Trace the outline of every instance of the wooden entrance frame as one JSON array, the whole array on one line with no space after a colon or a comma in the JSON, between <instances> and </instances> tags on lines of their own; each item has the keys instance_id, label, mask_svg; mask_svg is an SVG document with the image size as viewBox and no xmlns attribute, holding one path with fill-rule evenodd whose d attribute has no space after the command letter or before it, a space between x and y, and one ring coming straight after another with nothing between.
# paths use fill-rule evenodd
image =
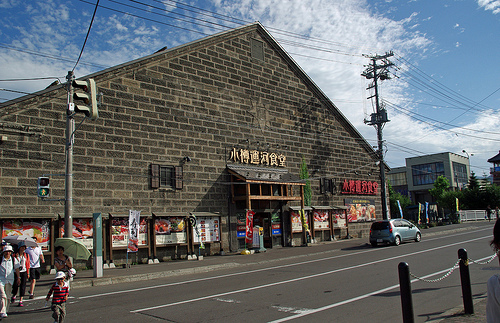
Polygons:
<instances>
[{"instance_id":1,"label":"wooden entrance frame","mask_svg":"<svg viewBox=\"0 0 500 323\"><path fill-rule=\"evenodd\" d=\"M299 178L290 174L285 170L281 169L277 170L266 168L254 168L250 167L238 168L228 166L228 171L231 177L231 193L232 203L239 201L245 201L245 206L247 210L252 210L252 201L281 201L285 204L289 201L299 201L302 209L304 208L304 186L307 184ZM269 178L279 178L276 180L271 180L252 178L252 174L257 177L261 177L261 173L266 175L261 178L271 177ZM306 233L303 229L303 241L306 242ZM290 180L280 180L284 177ZM269 194L264 193L269 192Z\"/></svg>"}]
</instances>

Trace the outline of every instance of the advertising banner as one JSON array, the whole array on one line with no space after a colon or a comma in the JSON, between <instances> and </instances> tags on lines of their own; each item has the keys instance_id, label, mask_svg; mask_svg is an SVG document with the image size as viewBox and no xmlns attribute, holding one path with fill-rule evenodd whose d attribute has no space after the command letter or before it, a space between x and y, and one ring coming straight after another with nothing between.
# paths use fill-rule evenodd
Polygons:
<instances>
[{"instance_id":1,"label":"advertising banner","mask_svg":"<svg viewBox=\"0 0 500 323\"><path fill-rule=\"evenodd\" d=\"M347 216L349 222L359 222L374 221L376 220L375 209L375 201L371 199L355 198L351 199L345 199L345 204L348 208Z\"/></svg>"},{"instance_id":2,"label":"advertising banner","mask_svg":"<svg viewBox=\"0 0 500 323\"><path fill-rule=\"evenodd\" d=\"M196 232L195 236L193 240L195 243L206 242L213 242L220 241L220 217L197 217L197 222L195 232Z\"/></svg>"},{"instance_id":3,"label":"advertising banner","mask_svg":"<svg viewBox=\"0 0 500 323\"><path fill-rule=\"evenodd\" d=\"M2 238L12 235L26 235L37 239L37 244L41 247L43 251L49 251L49 246L50 228L48 220L31 221L15 220L3 220L3 231Z\"/></svg>"},{"instance_id":4,"label":"advertising banner","mask_svg":"<svg viewBox=\"0 0 500 323\"><path fill-rule=\"evenodd\" d=\"M156 218L155 221L156 243L159 244L173 244L186 243L187 239L185 229L185 224L184 217L163 217L161 218Z\"/></svg>"},{"instance_id":5,"label":"advertising banner","mask_svg":"<svg viewBox=\"0 0 500 323\"><path fill-rule=\"evenodd\" d=\"M282 234L281 223L281 214L278 212L271 214L271 234L274 235L280 235Z\"/></svg>"},{"instance_id":6,"label":"advertising banner","mask_svg":"<svg viewBox=\"0 0 500 323\"><path fill-rule=\"evenodd\" d=\"M128 245L129 218L117 218L113 217L111 225L112 237L112 247L127 247ZM138 241L138 245L146 245L147 241L147 235L146 237L147 229L147 223L145 218L142 218L139 225Z\"/></svg>"},{"instance_id":7,"label":"advertising banner","mask_svg":"<svg viewBox=\"0 0 500 323\"><path fill-rule=\"evenodd\" d=\"M73 227L72 232L73 238L78 239L89 249L93 249L93 224L92 219L73 219ZM61 225L60 236L64 238L64 220L61 220Z\"/></svg>"},{"instance_id":8,"label":"advertising banner","mask_svg":"<svg viewBox=\"0 0 500 323\"><path fill-rule=\"evenodd\" d=\"M128 243L127 252L137 252L138 250L138 241L140 217L140 211L133 210L129 210L129 225L128 232L129 232L128 239Z\"/></svg>"},{"instance_id":9,"label":"advertising banner","mask_svg":"<svg viewBox=\"0 0 500 323\"><path fill-rule=\"evenodd\" d=\"M290 211L291 216L292 230L293 233L302 232L303 223L302 222L301 218L300 211ZM304 215L303 219L305 220L305 226L306 224L308 228L309 226L309 221L308 216Z\"/></svg>"},{"instance_id":10,"label":"advertising banner","mask_svg":"<svg viewBox=\"0 0 500 323\"><path fill-rule=\"evenodd\" d=\"M330 227L329 222L328 215L328 211L326 210L314 210L313 213L314 225L314 229L316 230L327 229Z\"/></svg>"},{"instance_id":11,"label":"advertising banner","mask_svg":"<svg viewBox=\"0 0 500 323\"><path fill-rule=\"evenodd\" d=\"M251 244L253 240L253 217L255 214L256 213L251 210L247 210L246 217L246 232L245 241L247 244Z\"/></svg>"},{"instance_id":12,"label":"advertising banner","mask_svg":"<svg viewBox=\"0 0 500 323\"><path fill-rule=\"evenodd\" d=\"M244 238L246 235L246 214L244 213L238 213L236 214L237 230L237 237L240 238Z\"/></svg>"},{"instance_id":13,"label":"advertising banner","mask_svg":"<svg viewBox=\"0 0 500 323\"><path fill-rule=\"evenodd\" d=\"M332 210L332 217L333 227L336 228L345 228L346 226L346 220L345 211L343 210Z\"/></svg>"}]
</instances>

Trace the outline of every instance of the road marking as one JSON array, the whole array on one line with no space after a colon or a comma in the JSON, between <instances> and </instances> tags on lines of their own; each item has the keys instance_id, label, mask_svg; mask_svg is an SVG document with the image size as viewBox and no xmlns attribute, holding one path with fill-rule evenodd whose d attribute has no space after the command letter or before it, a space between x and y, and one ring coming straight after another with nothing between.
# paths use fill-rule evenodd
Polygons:
<instances>
[{"instance_id":1,"label":"road marking","mask_svg":"<svg viewBox=\"0 0 500 323\"><path fill-rule=\"evenodd\" d=\"M390 286L385 288L362 295L349 299L312 310L308 310L307 312L300 313L293 316L288 317L268 322L270 323L277 323L284 322L292 320L312 314L327 310L343 305L383 293L399 287L399 284L396 285ZM433 273L429 274L420 278L425 279L441 274L446 273L450 270L446 269ZM478 260L481 261L492 258L488 256ZM413 283L419 281L418 279L414 279L410 281Z\"/></svg>"},{"instance_id":2,"label":"road marking","mask_svg":"<svg viewBox=\"0 0 500 323\"><path fill-rule=\"evenodd\" d=\"M269 267L241 272L208 277L172 283L151 286L132 289L90 295L78 297L79 299L83 299L100 297L104 297L112 295L135 292L145 290L160 288L193 283L205 281L249 274L260 272L297 266L307 264L340 258L359 255L365 253L376 252L381 249L369 249L366 250L340 255L305 261L284 265ZM491 230L491 227L486 229L482 229L471 232L467 232L450 235L445 236L449 237L467 234L479 231ZM444 238L444 237L428 239L422 242L431 241ZM411 253L416 254L421 252ZM396 248L402 248L400 246ZM401 257L406 255L402 255Z\"/></svg>"},{"instance_id":3,"label":"road marking","mask_svg":"<svg viewBox=\"0 0 500 323\"><path fill-rule=\"evenodd\" d=\"M347 267L341 268L326 272L296 278L252 287L221 293L206 296L172 303L154 306L130 311L131 313L135 313L169 307L175 306L183 304L192 303L204 300L251 291L291 283L308 279L315 278L340 272L359 268L400 258L433 251L453 246L483 239L490 238L488 235L487 237L483 237L471 239L450 244L433 248L387 258ZM394 288L393 286L367 294L348 300L340 302L337 306L368 297Z\"/></svg>"}]
</instances>

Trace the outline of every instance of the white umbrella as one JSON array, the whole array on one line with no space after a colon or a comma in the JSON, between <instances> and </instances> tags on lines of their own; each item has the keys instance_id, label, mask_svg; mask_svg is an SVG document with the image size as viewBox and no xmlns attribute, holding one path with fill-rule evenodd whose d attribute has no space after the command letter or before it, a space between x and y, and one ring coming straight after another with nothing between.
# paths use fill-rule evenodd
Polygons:
<instances>
[{"instance_id":1,"label":"white umbrella","mask_svg":"<svg viewBox=\"0 0 500 323\"><path fill-rule=\"evenodd\" d=\"M25 243L26 247L37 247L38 245L36 241L32 238L30 236L24 235L10 235L3 238L3 240L7 243L17 245L22 241Z\"/></svg>"},{"instance_id":2,"label":"white umbrella","mask_svg":"<svg viewBox=\"0 0 500 323\"><path fill-rule=\"evenodd\" d=\"M57 238L54 245L56 247L61 245L64 249L64 254L71 257L75 259L81 259L86 260L90 257L91 253L83 243L76 239L72 238Z\"/></svg>"}]
</instances>

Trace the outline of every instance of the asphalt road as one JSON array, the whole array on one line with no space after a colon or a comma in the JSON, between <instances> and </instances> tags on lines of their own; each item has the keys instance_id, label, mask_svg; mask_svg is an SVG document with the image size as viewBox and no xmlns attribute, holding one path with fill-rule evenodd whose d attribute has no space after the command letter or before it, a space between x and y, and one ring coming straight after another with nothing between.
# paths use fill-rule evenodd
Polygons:
<instances>
[{"instance_id":1,"label":"asphalt road","mask_svg":"<svg viewBox=\"0 0 500 323\"><path fill-rule=\"evenodd\" d=\"M73 289L68 307L67 322L152 322L156 321L179 322L315 322L402 322L401 303L397 267L400 262L407 262L413 275L429 279L442 278L458 262L457 250L465 247L470 259L484 262L494 254L489 246L492 234L493 223L460 224L462 229L470 225L473 229L455 231L456 226L434 228L431 234L424 231L422 242L373 248L363 240L351 240L315 247L311 255L284 258L215 271L208 273L97 287ZM437 282L424 282L417 280L412 281L414 316L417 323L441 318L445 312L462 304L459 269ZM500 270L497 258L490 263L482 265L471 263L470 270L473 294L477 296L486 293L486 280ZM38 299L11 318L19 322L50 321L50 310L42 307L46 301Z\"/></svg>"}]
</instances>

